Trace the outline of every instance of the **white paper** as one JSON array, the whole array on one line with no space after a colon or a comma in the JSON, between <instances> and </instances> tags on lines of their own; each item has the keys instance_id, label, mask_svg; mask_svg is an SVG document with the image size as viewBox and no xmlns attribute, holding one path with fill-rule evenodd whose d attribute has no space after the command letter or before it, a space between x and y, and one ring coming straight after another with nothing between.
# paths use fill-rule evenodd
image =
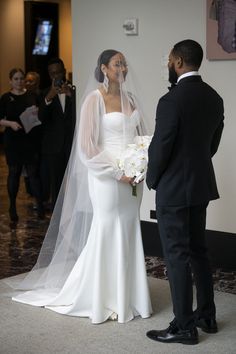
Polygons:
<instances>
[{"instance_id":1,"label":"white paper","mask_svg":"<svg viewBox=\"0 0 236 354\"><path fill-rule=\"evenodd\" d=\"M20 119L23 125L24 129L26 133L29 133L32 128L41 124L41 122L38 118L38 108L34 105L27 108L26 109L20 116Z\"/></svg>"}]
</instances>

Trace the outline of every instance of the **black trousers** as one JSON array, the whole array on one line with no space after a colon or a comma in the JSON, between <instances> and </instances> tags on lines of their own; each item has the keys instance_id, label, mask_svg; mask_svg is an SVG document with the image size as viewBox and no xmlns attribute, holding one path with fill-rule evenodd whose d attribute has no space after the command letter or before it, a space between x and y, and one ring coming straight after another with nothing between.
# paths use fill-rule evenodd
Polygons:
<instances>
[{"instance_id":1,"label":"black trousers","mask_svg":"<svg viewBox=\"0 0 236 354\"><path fill-rule=\"evenodd\" d=\"M205 238L206 212L207 204L187 207L185 206L174 206L176 207L163 206L157 207L157 216L158 224L167 270L170 286L173 305L173 310L177 324L182 329L189 329L193 328L196 315L206 319L215 318L215 309L212 274L209 261ZM193 274L197 292L197 307L195 315L193 312L193 298L192 275Z\"/></svg>"},{"instance_id":2,"label":"black trousers","mask_svg":"<svg viewBox=\"0 0 236 354\"><path fill-rule=\"evenodd\" d=\"M14 209L15 209L16 205L16 198L18 193L21 173L23 168L23 164L21 163L17 163L19 164L14 164L8 165L8 172L7 185L8 193L10 201L10 207ZM42 200L41 196L41 192L40 183L38 172L38 167L37 163L25 163L24 165L26 169L29 180L30 188L34 197L35 197L38 204L40 204Z\"/></svg>"},{"instance_id":3,"label":"black trousers","mask_svg":"<svg viewBox=\"0 0 236 354\"><path fill-rule=\"evenodd\" d=\"M54 208L60 189L68 162L70 154L70 150L68 149L64 149L64 150L58 153L50 154L45 154L43 155L43 159L45 159L48 169L50 181L50 185L51 197L52 208Z\"/></svg>"}]
</instances>

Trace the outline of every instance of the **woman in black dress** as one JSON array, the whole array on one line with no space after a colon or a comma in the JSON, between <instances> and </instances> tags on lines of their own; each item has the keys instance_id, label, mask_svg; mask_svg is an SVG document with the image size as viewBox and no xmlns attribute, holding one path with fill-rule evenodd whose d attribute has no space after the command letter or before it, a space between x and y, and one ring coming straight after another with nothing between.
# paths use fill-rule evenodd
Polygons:
<instances>
[{"instance_id":1,"label":"woman in black dress","mask_svg":"<svg viewBox=\"0 0 236 354\"><path fill-rule=\"evenodd\" d=\"M18 217L16 207L16 199L19 187L20 178L23 166L25 166L30 182L30 186L37 203L38 218L43 218L44 214L42 205L40 189L40 183L38 175L38 160L40 127L36 126L26 133L20 119L20 115L24 112L26 108L36 105L36 96L27 92L24 87L25 73L19 68L15 68L10 71L9 75L11 90L3 95L0 100L0 124L5 127L4 136L4 147L8 169L8 175L7 186L10 203L9 214L11 221L18 222Z\"/></svg>"}]
</instances>

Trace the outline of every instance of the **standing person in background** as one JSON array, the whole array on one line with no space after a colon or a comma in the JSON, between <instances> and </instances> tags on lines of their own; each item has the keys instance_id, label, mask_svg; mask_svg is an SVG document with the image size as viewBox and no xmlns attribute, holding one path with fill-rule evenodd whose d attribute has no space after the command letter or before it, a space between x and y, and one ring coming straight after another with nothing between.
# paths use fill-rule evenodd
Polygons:
<instances>
[{"instance_id":1,"label":"standing person in background","mask_svg":"<svg viewBox=\"0 0 236 354\"><path fill-rule=\"evenodd\" d=\"M33 71L30 71L26 73L25 78L25 87L28 93L32 93L35 97L36 98L36 102L39 103L39 99L40 91L39 87L40 81L40 77L38 73ZM29 176L28 178L27 172L25 167L23 167L22 175L24 176L25 187L26 191L29 195L33 196L33 193L30 187ZM40 150L41 142L41 138L40 140L41 134L41 129L37 128L39 134L38 136L39 140L39 144L38 145ZM39 166L38 165L38 170L40 170ZM40 158L39 160L39 165L40 163ZM40 152L39 150L39 154L40 156Z\"/></svg>"},{"instance_id":2,"label":"standing person in background","mask_svg":"<svg viewBox=\"0 0 236 354\"><path fill-rule=\"evenodd\" d=\"M25 80L25 87L27 91L39 96L40 94L40 87L39 89L40 83L40 76L37 72L33 71L30 71L26 73Z\"/></svg>"},{"instance_id":3,"label":"standing person in background","mask_svg":"<svg viewBox=\"0 0 236 354\"><path fill-rule=\"evenodd\" d=\"M4 132L4 147L8 168L8 176L7 183L8 193L10 201L9 214L11 221L16 222L18 221L18 216L16 208L16 199L19 187L21 173L24 165L25 166L29 180L31 189L37 203L37 212L39 218L44 218L44 212L42 203L39 178L38 173L38 153L39 149L37 136L39 127L37 126L32 128L27 134L20 119L20 115L28 108L34 106L37 104L35 96L27 92L25 88L25 75L22 69L18 68L15 68L10 71L9 76L11 88L10 91L2 95L0 102L0 124L6 128Z\"/></svg>"},{"instance_id":4,"label":"standing person in background","mask_svg":"<svg viewBox=\"0 0 236 354\"><path fill-rule=\"evenodd\" d=\"M43 124L42 149L42 158L46 160L49 171L50 180L51 198L52 208L54 208L60 188L67 164L69 159L72 143L75 124L75 117L74 110L75 100L73 87L66 79L66 72L63 61L58 58L53 58L48 63L48 72L52 82L52 86L44 91L43 98L39 107L39 118Z\"/></svg>"},{"instance_id":5,"label":"standing person in background","mask_svg":"<svg viewBox=\"0 0 236 354\"><path fill-rule=\"evenodd\" d=\"M166 330L153 330L148 332L147 336L154 340L166 343L176 342L186 344L198 344L197 326L207 333L217 333L216 312L214 300L213 283L205 239L206 211L209 201L219 198L212 161L212 157L217 151L223 128L224 111L222 99L213 88L203 82L198 72L203 56L203 51L200 45L192 40L183 40L174 46L169 56L169 81L176 86L160 99L157 107L155 132L149 148L149 159L147 175L147 185L156 191L157 218L169 279L175 317ZM193 304L192 273L193 271L197 292L197 310L193 312Z\"/></svg>"},{"instance_id":6,"label":"standing person in background","mask_svg":"<svg viewBox=\"0 0 236 354\"><path fill-rule=\"evenodd\" d=\"M41 188L42 200L44 203L44 208L45 206L49 200L50 196L50 190L49 171L46 159L43 158L42 153L42 125L40 130L39 128L38 130L39 134L38 139L39 137L39 176L41 184ZM25 86L26 90L35 96L37 104L39 107L42 97L42 93L40 89L40 76L37 72L33 71L30 71L26 73L25 82ZM27 192L32 195L28 181L28 176L25 176L25 180L26 188Z\"/></svg>"}]
</instances>

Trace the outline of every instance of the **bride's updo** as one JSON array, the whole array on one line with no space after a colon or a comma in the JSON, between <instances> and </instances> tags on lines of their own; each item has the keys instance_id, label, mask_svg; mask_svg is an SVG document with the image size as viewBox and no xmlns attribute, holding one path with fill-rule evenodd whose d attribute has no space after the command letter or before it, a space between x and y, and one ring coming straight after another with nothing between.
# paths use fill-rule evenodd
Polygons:
<instances>
[{"instance_id":1,"label":"bride's updo","mask_svg":"<svg viewBox=\"0 0 236 354\"><path fill-rule=\"evenodd\" d=\"M104 80L104 75L102 71L101 70L101 65L103 64L107 66L108 65L111 58L115 55L119 53L121 53L117 51L112 49L108 49L108 50L103 51L98 58L97 62L97 66L95 70L95 77L98 82L103 82Z\"/></svg>"}]
</instances>

